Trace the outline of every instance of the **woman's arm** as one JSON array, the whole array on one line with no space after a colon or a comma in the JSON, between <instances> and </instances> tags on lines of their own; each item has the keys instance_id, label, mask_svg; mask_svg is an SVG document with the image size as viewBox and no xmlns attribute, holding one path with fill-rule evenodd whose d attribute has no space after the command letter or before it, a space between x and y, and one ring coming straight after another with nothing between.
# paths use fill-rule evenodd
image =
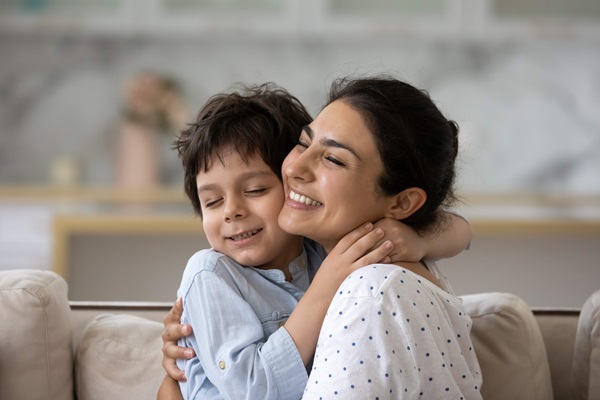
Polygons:
<instances>
[{"instance_id":1,"label":"woman's arm","mask_svg":"<svg viewBox=\"0 0 600 400\"><path fill-rule=\"evenodd\" d=\"M387 254L393 250L394 245L388 241L382 243L371 250L373 244L383 236L383 231L374 229L372 225L367 224L346 235L324 261L309 288L289 317L284 327L293 341L305 366L309 363L314 352L321 325L328 307L338 287L351 272L363 266L382 261L389 262ZM165 329L162 336L163 342L163 366L170 377L177 380L184 380L184 372L179 370L174 359L183 359L186 348L178 345L178 340L186 336L184 331L192 328L187 324L179 324L182 313L181 302L177 301L164 320ZM204 334L195 332L197 338L202 338Z\"/></svg>"},{"instance_id":2,"label":"woman's arm","mask_svg":"<svg viewBox=\"0 0 600 400\"><path fill-rule=\"evenodd\" d=\"M328 255L321 265L310 286L288 319L284 326L292 338L305 365L309 364L314 354L320 330L328 308L340 285L352 272L367 265L383 261L388 262L386 258L394 246L389 240L372 250L373 245L383 236L383 230L374 228L372 224L366 224L356 229L345 236Z\"/></svg>"},{"instance_id":3,"label":"woman's arm","mask_svg":"<svg viewBox=\"0 0 600 400\"><path fill-rule=\"evenodd\" d=\"M184 400L180 390L178 382L167 375L163 380L157 394L157 400Z\"/></svg>"}]
</instances>

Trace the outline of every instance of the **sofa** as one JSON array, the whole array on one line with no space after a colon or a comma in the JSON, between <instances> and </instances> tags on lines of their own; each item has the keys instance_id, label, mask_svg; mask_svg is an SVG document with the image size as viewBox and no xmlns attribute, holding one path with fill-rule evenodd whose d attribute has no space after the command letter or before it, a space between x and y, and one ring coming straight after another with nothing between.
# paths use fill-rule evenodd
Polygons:
<instances>
[{"instance_id":1,"label":"sofa","mask_svg":"<svg viewBox=\"0 0 600 400\"><path fill-rule=\"evenodd\" d=\"M172 304L163 303L121 303L69 302L67 282L51 271L33 270L0 271L0 399L52 400L129 399L154 399L165 372L161 368L162 319ZM579 309L532 309L520 298L510 293L482 293L461 296L467 311L473 320L472 337L483 375L482 396L487 400L600 399L600 290Z\"/></svg>"}]
</instances>

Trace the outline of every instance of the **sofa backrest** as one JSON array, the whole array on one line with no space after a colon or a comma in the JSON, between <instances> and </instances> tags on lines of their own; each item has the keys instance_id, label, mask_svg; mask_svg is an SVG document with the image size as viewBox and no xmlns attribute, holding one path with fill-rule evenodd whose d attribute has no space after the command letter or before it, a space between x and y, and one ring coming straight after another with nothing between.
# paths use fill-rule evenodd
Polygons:
<instances>
[{"instance_id":1,"label":"sofa backrest","mask_svg":"<svg viewBox=\"0 0 600 400\"><path fill-rule=\"evenodd\" d=\"M0 399L32 399L73 400L73 359L69 304L67 294L68 290L66 282L58 275L50 271L30 270L0 271Z\"/></svg>"},{"instance_id":2,"label":"sofa backrest","mask_svg":"<svg viewBox=\"0 0 600 400\"><path fill-rule=\"evenodd\" d=\"M538 325L532 312L525 302L515 295L504 293L486 293L462 296L465 308L473 321L471 335L483 376L482 397L487 400L547 400L553 398L552 386L549 366L544 342Z\"/></svg>"}]
</instances>

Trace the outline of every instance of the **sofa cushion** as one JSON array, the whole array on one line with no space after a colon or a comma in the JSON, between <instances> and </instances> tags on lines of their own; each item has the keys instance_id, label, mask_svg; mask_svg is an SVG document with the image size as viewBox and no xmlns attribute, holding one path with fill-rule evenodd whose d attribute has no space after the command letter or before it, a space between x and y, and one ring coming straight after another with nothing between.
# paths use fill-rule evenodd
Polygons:
<instances>
[{"instance_id":1,"label":"sofa cushion","mask_svg":"<svg viewBox=\"0 0 600 400\"><path fill-rule=\"evenodd\" d=\"M0 399L53 399L62 400L73 399L72 358L70 314L67 283L58 275L50 271L36 270L12 270L0 272L0 308L1 312L0 333Z\"/></svg>"},{"instance_id":2,"label":"sofa cushion","mask_svg":"<svg viewBox=\"0 0 600 400\"><path fill-rule=\"evenodd\" d=\"M573 358L572 371L572 399L577 400L600 399L600 289L590 296L584 305L581 311L577 329Z\"/></svg>"},{"instance_id":3,"label":"sofa cushion","mask_svg":"<svg viewBox=\"0 0 600 400\"><path fill-rule=\"evenodd\" d=\"M161 364L162 356L162 338L163 324L133 315L122 314L118 315L103 314L98 316L87 326L83 337L76 350L75 365L75 383L78 400L134 399L154 399L165 374Z\"/></svg>"},{"instance_id":4,"label":"sofa cushion","mask_svg":"<svg viewBox=\"0 0 600 400\"><path fill-rule=\"evenodd\" d=\"M515 295L504 293L486 293L462 296L465 308L473 321L471 335L482 373L482 397L487 400L545 400L553 398L550 372L544 342L534 316L526 303Z\"/></svg>"}]
</instances>

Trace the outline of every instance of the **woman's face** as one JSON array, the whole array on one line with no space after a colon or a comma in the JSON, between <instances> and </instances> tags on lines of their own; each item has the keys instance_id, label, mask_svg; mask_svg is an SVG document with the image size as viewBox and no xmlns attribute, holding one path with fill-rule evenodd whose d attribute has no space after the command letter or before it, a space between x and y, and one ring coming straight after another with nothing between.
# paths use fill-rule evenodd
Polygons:
<instances>
[{"instance_id":1,"label":"woman's face","mask_svg":"<svg viewBox=\"0 0 600 400\"><path fill-rule=\"evenodd\" d=\"M369 221L373 222L385 216L391 200L377 189L377 180L383 170L383 165L372 135L360 114L342 101L338 100L325 107L314 121L302 131L299 142L283 162L282 171L286 200L279 217L279 224L287 232L308 237L321 243L329 252L344 235L361 224Z\"/></svg>"}]
</instances>

